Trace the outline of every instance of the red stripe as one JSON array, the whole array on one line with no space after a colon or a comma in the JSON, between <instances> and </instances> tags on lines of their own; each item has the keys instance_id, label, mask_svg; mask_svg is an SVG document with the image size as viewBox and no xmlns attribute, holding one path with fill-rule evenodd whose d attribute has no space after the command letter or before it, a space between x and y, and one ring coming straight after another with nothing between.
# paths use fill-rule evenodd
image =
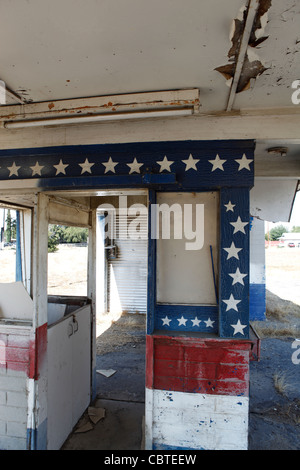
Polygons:
<instances>
[{"instance_id":1,"label":"red stripe","mask_svg":"<svg viewBox=\"0 0 300 470\"><path fill-rule=\"evenodd\" d=\"M146 384L145 384L147 388L153 388L154 370L153 372L154 367L154 363L153 344L153 336L147 335L146 336L146 372L147 370L146 377Z\"/></svg>"},{"instance_id":2,"label":"red stripe","mask_svg":"<svg viewBox=\"0 0 300 470\"><path fill-rule=\"evenodd\" d=\"M37 380L39 376L41 368L43 365L47 350L47 328L48 326L46 322L45 324L41 326L36 329L35 337L35 341L32 342L30 346L29 371L29 378Z\"/></svg>"},{"instance_id":3,"label":"red stripe","mask_svg":"<svg viewBox=\"0 0 300 470\"><path fill-rule=\"evenodd\" d=\"M235 395L249 395L249 354L251 347L251 341L197 339L191 338L153 336L146 339L151 345L147 350L147 363L152 365L151 374L147 365L147 376L146 387L165 390L202 393Z\"/></svg>"},{"instance_id":4,"label":"red stripe","mask_svg":"<svg viewBox=\"0 0 300 470\"><path fill-rule=\"evenodd\" d=\"M34 339L29 335L12 334L12 333L7 334L1 333L0 338L0 367L9 370L24 372L30 378L37 379L40 372L40 369L46 356L47 344L47 323L36 329Z\"/></svg>"}]
</instances>

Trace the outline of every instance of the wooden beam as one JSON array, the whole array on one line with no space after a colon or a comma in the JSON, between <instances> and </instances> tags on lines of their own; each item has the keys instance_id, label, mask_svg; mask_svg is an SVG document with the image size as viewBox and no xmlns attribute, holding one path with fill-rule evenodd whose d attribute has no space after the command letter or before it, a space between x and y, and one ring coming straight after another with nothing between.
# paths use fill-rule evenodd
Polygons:
<instances>
[{"instance_id":1,"label":"wooden beam","mask_svg":"<svg viewBox=\"0 0 300 470\"><path fill-rule=\"evenodd\" d=\"M294 140L299 142L300 112L295 113L295 108L291 107L280 114L276 112L264 114L257 110L252 113L235 113L203 115L203 114L165 119L158 119L141 120L133 122L127 121L85 125L75 125L56 128L37 128L12 130L0 129L0 140L1 150L10 149L59 146L64 145L87 145L113 143L144 142L163 141L248 139L265 140Z\"/></svg>"},{"instance_id":2,"label":"wooden beam","mask_svg":"<svg viewBox=\"0 0 300 470\"><path fill-rule=\"evenodd\" d=\"M240 79L247 50L252 29L254 21L257 11L259 4L259 0L249 0L247 17L241 41L239 52L234 75L229 95L227 106L227 111L231 111L233 106L234 101L236 94L237 87Z\"/></svg>"}]
</instances>

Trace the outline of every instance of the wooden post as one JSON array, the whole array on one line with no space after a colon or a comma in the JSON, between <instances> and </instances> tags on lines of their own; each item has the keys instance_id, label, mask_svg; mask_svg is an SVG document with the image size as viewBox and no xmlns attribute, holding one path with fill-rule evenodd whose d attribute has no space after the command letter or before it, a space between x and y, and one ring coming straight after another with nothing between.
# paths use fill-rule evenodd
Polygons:
<instances>
[{"instance_id":1,"label":"wooden post","mask_svg":"<svg viewBox=\"0 0 300 470\"><path fill-rule=\"evenodd\" d=\"M96 260L97 252L96 248L97 240L96 242L97 224L97 215L95 208L90 215L90 222L88 247L88 274L87 291L87 295L91 300L91 336L91 355L91 396L93 401L96 397Z\"/></svg>"},{"instance_id":2,"label":"wooden post","mask_svg":"<svg viewBox=\"0 0 300 470\"><path fill-rule=\"evenodd\" d=\"M29 410L32 415L31 424L31 449L38 450L45 450L47 447L47 354L47 272L48 250L48 197L40 192L36 197L34 209L33 232L34 232L32 276L33 274L33 299L34 309L33 328L34 336L31 353L32 361L30 377L30 392L31 404L29 404Z\"/></svg>"}]
</instances>

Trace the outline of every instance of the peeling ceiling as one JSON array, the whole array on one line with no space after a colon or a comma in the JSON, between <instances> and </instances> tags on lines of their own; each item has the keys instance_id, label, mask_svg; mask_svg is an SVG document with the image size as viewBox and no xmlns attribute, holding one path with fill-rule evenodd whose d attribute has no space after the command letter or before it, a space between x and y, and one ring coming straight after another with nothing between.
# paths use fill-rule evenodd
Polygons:
<instances>
[{"instance_id":1,"label":"peeling ceiling","mask_svg":"<svg viewBox=\"0 0 300 470\"><path fill-rule=\"evenodd\" d=\"M200 114L221 113L228 111L289 108L294 111L299 111L291 99L293 91L292 83L298 80L300 89L300 0L134 0L0 0L0 80L5 82L6 87L26 102L37 102L97 96L195 88L200 90ZM298 142L257 142L256 153L262 174L269 174L271 166L278 176L284 176L284 164L293 161L299 176L300 138ZM289 149L286 155L268 153L267 149L280 145ZM6 104L16 103L18 99L12 94L7 96Z\"/></svg>"},{"instance_id":2,"label":"peeling ceiling","mask_svg":"<svg viewBox=\"0 0 300 470\"><path fill-rule=\"evenodd\" d=\"M216 69L227 67L227 79L234 71L245 21L248 0L212 0L208 1L190 0L87 0L83 1L77 0L1 0L0 7L0 77L8 88L27 101L43 101L92 96L187 88L199 88L201 95L201 113L225 111L229 93L229 87L224 78ZM291 82L300 77L300 2L296 0L260 0L258 11L254 21L238 91L248 89L236 95L233 108L291 106Z\"/></svg>"}]
</instances>

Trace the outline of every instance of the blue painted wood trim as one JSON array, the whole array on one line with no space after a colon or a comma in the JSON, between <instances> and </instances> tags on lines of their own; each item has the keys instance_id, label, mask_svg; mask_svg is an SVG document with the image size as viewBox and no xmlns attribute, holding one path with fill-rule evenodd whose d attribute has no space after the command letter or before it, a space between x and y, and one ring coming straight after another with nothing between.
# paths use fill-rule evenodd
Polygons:
<instances>
[{"instance_id":1,"label":"blue painted wood trim","mask_svg":"<svg viewBox=\"0 0 300 470\"><path fill-rule=\"evenodd\" d=\"M253 159L254 141L245 140L231 141L217 140L219 141L192 141L148 142L121 144L49 147L45 148L17 149L0 150L0 180L34 179L38 186L45 188L94 187L104 184L119 186L163 184L163 190L172 189L176 186L180 190L217 189L222 186L243 187L252 187L254 183ZM239 160L245 155L249 163L249 168L240 170ZM141 165L138 173L133 172L130 166L135 158ZM218 157L224 162L222 168L214 168L212 163ZM116 164L112 171L105 166L110 157ZM190 156L195 160L195 168L188 166L187 162ZM162 167L161 163L166 158L170 164L169 168ZM62 172L56 168L61 161L65 166ZM86 160L92 165L88 168L82 166Z\"/></svg>"},{"instance_id":2,"label":"blue painted wood trim","mask_svg":"<svg viewBox=\"0 0 300 470\"><path fill-rule=\"evenodd\" d=\"M46 190L55 188L64 189L68 189L71 187L75 187L76 189L101 187L105 186L110 187L138 187L151 185L170 184L176 184L176 176L173 172L169 174L165 174L125 175L108 175L92 176L70 177L48 178L42 178L38 180L38 187Z\"/></svg>"},{"instance_id":3,"label":"blue painted wood trim","mask_svg":"<svg viewBox=\"0 0 300 470\"><path fill-rule=\"evenodd\" d=\"M222 188L220 192L220 248L219 289L219 335L224 338L249 339L249 225L250 221L249 210L249 188Z\"/></svg>"},{"instance_id":4,"label":"blue painted wood trim","mask_svg":"<svg viewBox=\"0 0 300 470\"><path fill-rule=\"evenodd\" d=\"M200 450L206 450L203 448L199 448L196 450L192 448L186 447L181 447L169 445L166 445L166 444L154 441L152 449L155 450L160 450L167 451L165 450L178 451L193 451L193 454L190 455L194 456L197 457L197 456L196 452ZM187 457L186 455L186 462L189 458L188 455ZM155 460L153 457L153 462L154 464Z\"/></svg>"},{"instance_id":5,"label":"blue painted wood trim","mask_svg":"<svg viewBox=\"0 0 300 470\"><path fill-rule=\"evenodd\" d=\"M262 321L266 320L266 284L250 284L249 289L249 301L250 317L250 321Z\"/></svg>"},{"instance_id":6,"label":"blue painted wood trim","mask_svg":"<svg viewBox=\"0 0 300 470\"><path fill-rule=\"evenodd\" d=\"M218 306L200 305L198 306L192 305L156 304L155 309L155 330L174 331L194 332L217 333L218 331Z\"/></svg>"},{"instance_id":7,"label":"blue painted wood trim","mask_svg":"<svg viewBox=\"0 0 300 470\"><path fill-rule=\"evenodd\" d=\"M27 428L27 450L47 450L47 417L38 427L37 429Z\"/></svg>"},{"instance_id":8,"label":"blue painted wood trim","mask_svg":"<svg viewBox=\"0 0 300 470\"><path fill-rule=\"evenodd\" d=\"M16 269L15 278L16 282L21 281L22 283L22 268L21 251L21 247L20 226L20 212L16 210Z\"/></svg>"}]
</instances>

